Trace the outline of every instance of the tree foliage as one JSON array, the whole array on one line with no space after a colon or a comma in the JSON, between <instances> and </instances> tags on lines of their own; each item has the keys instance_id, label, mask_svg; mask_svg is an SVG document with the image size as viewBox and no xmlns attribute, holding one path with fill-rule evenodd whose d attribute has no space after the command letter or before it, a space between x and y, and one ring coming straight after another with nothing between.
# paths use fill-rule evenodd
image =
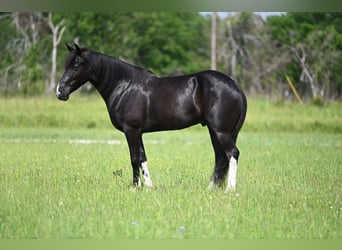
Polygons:
<instances>
[{"instance_id":1,"label":"tree foliage","mask_svg":"<svg viewBox=\"0 0 342 250\"><path fill-rule=\"evenodd\" d=\"M302 90L311 89L305 93L311 92L312 97L332 97L336 98L341 96L342 84L342 78L339 72L341 68L342 46L342 13L288 13L287 15L270 17L267 19L270 29L272 39L277 42L279 50L283 53L290 53L293 59L287 63L287 68L291 69L291 76L296 82L300 82L309 86L300 86Z\"/></svg>"},{"instance_id":2,"label":"tree foliage","mask_svg":"<svg viewBox=\"0 0 342 250\"><path fill-rule=\"evenodd\" d=\"M124 12L114 13L92 13L77 13L73 15L68 14L67 19L68 27L67 35L63 40L70 41L75 40L85 46L150 69L161 75L180 73L187 73L198 70L207 65L201 65L201 61L207 57L207 37L203 30L208 29L206 20L199 13L138 13L128 13Z\"/></svg>"},{"instance_id":3,"label":"tree foliage","mask_svg":"<svg viewBox=\"0 0 342 250\"><path fill-rule=\"evenodd\" d=\"M52 89L56 79L51 79L52 53L57 43L52 43L53 33L51 22L55 25L61 24L60 30L65 26L65 31L57 48L57 78L62 74L65 57L67 53L64 44L76 42L82 46L113 56L148 69L159 75L168 75L185 74L210 68L211 17L199 13L183 12L179 13L129 12L100 13L92 12L66 13L44 13L40 12L24 13L0 13L0 26L1 30L0 43L0 90L1 94L18 93L29 95L42 94ZM228 15L217 19L216 39L217 69L236 78L247 92L287 98L292 98L292 93L285 79L285 74L290 77L303 97L312 97L340 99L342 90L342 78L340 71L342 64L342 13L288 13L278 16L270 16L265 20L256 14L243 12Z\"/></svg>"}]
</instances>

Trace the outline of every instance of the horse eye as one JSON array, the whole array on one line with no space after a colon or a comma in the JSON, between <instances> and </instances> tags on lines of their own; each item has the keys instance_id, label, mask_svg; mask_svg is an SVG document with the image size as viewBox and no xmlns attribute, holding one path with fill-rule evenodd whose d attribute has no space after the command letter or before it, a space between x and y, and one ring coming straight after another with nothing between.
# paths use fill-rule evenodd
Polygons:
<instances>
[{"instance_id":1,"label":"horse eye","mask_svg":"<svg viewBox=\"0 0 342 250\"><path fill-rule=\"evenodd\" d=\"M75 61L74 65L73 66L74 69L80 68L79 67L83 62L84 60L81 58L77 58Z\"/></svg>"}]
</instances>

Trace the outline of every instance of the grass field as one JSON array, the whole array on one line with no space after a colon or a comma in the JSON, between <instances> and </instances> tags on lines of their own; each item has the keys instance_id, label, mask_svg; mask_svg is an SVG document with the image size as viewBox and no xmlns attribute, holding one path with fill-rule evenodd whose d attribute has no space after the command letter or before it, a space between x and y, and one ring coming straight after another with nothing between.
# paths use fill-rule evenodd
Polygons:
<instances>
[{"instance_id":1,"label":"grass field","mask_svg":"<svg viewBox=\"0 0 342 250\"><path fill-rule=\"evenodd\" d=\"M250 100L246 123L237 140L241 152L236 193L224 194L224 187L211 191L206 190L213 167L214 158L207 129L199 126L179 131L145 134L144 139L154 188L131 191L132 173L124 135L112 128L104 105L100 97L82 97L75 95L66 103L47 98L26 99L20 98L0 99L0 238L244 238L303 238L308 239L341 238L342 182L342 103L329 103L322 107L289 103L276 103L263 100Z\"/></svg>"}]
</instances>

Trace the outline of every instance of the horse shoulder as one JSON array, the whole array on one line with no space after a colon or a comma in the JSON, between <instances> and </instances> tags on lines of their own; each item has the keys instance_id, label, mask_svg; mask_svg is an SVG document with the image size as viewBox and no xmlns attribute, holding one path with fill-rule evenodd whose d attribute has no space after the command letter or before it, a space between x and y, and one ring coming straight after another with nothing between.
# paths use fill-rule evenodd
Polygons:
<instances>
[{"instance_id":1,"label":"horse shoulder","mask_svg":"<svg viewBox=\"0 0 342 250\"><path fill-rule=\"evenodd\" d=\"M110 108L111 112L110 113L114 120L122 127L126 126L135 127L141 127L146 119L146 108L148 100L147 99L147 94L144 89L143 85L129 82L127 83L123 83L113 91L113 99L112 104Z\"/></svg>"}]
</instances>

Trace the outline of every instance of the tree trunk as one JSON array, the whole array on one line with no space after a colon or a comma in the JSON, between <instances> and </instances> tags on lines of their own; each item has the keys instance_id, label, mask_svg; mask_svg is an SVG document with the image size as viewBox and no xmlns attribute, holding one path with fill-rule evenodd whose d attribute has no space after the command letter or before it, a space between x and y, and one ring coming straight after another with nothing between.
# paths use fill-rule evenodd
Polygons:
<instances>
[{"instance_id":1,"label":"tree trunk","mask_svg":"<svg viewBox=\"0 0 342 250\"><path fill-rule=\"evenodd\" d=\"M211 68L212 70L216 70L217 68L216 49L216 41L217 23L217 14L218 13L214 12L212 14L212 25L211 42Z\"/></svg>"},{"instance_id":2,"label":"tree trunk","mask_svg":"<svg viewBox=\"0 0 342 250\"><path fill-rule=\"evenodd\" d=\"M52 93L56 87L57 83L56 81L57 75L57 48L61 40L61 39L66 27L64 25L61 29L62 24L63 26L63 21L62 21L55 26L52 21L52 13L49 13L49 15L48 24L52 33L52 52L51 57L52 63L50 77L50 81L49 85L47 89L47 93Z\"/></svg>"},{"instance_id":3,"label":"tree trunk","mask_svg":"<svg viewBox=\"0 0 342 250\"><path fill-rule=\"evenodd\" d=\"M236 72L237 56L239 48L235 40L234 39L231 24L230 20L227 20L228 39L228 44L230 45L231 51L231 56L230 69L230 73L232 77L236 78Z\"/></svg>"},{"instance_id":4,"label":"tree trunk","mask_svg":"<svg viewBox=\"0 0 342 250\"><path fill-rule=\"evenodd\" d=\"M310 87L313 98L316 98L319 94L319 88L316 83L314 76L314 75L311 71L309 66L306 62L307 55L302 45L299 45L297 51L297 48L291 47L290 48L293 52L300 64L302 70L300 78L300 81L304 82L308 82ZM299 55L298 51L299 50L301 51L301 55Z\"/></svg>"}]
</instances>

